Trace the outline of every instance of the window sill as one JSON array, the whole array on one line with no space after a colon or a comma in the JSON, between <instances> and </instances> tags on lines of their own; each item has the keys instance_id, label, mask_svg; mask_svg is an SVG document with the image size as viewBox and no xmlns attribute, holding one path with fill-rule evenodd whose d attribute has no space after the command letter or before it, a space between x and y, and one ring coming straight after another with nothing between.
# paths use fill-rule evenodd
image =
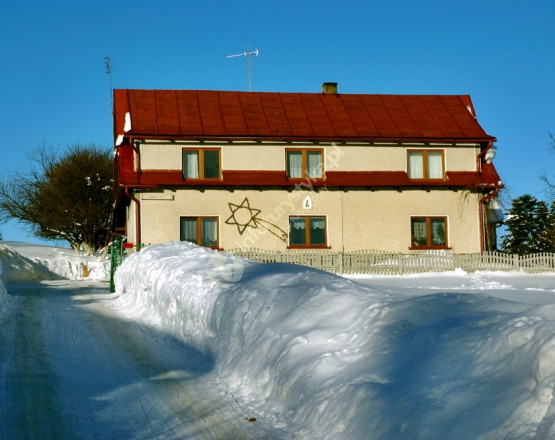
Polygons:
<instances>
[{"instance_id":1,"label":"window sill","mask_svg":"<svg viewBox=\"0 0 555 440\"><path fill-rule=\"evenodd\" d=\"M426 183L440 182L448 180L444 177L438 178L410 178L409 176L409 181L414 182L421 183L425 184Z\"/></svg>"},{"instance_id":2,"label":"window sill","mask_svg":"<svg viewBox=\"0 0 555 440\"><path fill-rule=\"evenodd\" d=\"M412 246L407 249L411 250L451 250L452 248L448 246Z\"/></svg>"},{"instance_id":3,"label":"window sill","mask_svg":"<svg viewBox=\"0 0 555 440\"><path fill-rule=\"evenodd\" d=\"M310 177L306 176L306 177L299 178L287 177L287 181L294 183L313 182L322 182L326 181L325 176L321 177Z\"/></svg>"},{"instance_id":4,"label":"window sill","mask_svg":"<svg viewBox=\"0 0 555 440\"><path fill-rule=\"evenodd\" d=\"M331 247L326 245L294 245L292 246L287 246L286 250L287 249L331 249Z\"/></svg>"}]
</instances>

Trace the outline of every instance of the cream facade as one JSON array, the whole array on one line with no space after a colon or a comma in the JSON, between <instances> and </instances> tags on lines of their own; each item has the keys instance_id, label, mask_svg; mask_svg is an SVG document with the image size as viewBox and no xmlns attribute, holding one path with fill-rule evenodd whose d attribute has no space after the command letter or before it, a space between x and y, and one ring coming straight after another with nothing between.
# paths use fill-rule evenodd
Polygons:
<instances>
[{"instance_id":1,"label":"cream facade","mask_svg":"<svg viewBox=\"0 0 555 440\"><path fill-rule=\"evenodd\" d=\"M474 145L448 145L428 146L419 144L399 145L386 145L364 144L344 146L335 144L323 145L310 144L214 143L209 144L145 141L134 152L134 162L141 173L174 171L181 174L183 170L183 151L206 148L220 150L222 175L228 170L240 171L256 170L261 173L256 188L235 186L195 187L178 187L170 189L138 188L128 210L128 238L134 242L136 235L136 207L140 204L140 223L138 227L142 232L141 241L147 245L180 239L180 222L182 218L215 218L219 248L224 250L245 247L259 247L272 250L284 250L290 247L290 217L309 217L324 218L325 224L325 248L340 251L374 249L405 253L416 250L412 243L411 218L445 218L445 244L440 247L456 253L480 252L479 206L480 194L466 189L442 187L432 190L423 185L408 187L353 188L349 189L325 186L327 172L375 171L408 173L408 152L421 150L441 152L446 172L475 170L479 149ZM263 171L287 172L286 153L290 148L300 148L307 151L323 151L323 177L296 181L290 188L266 186Z\"/></svg>"},{"instance_id":2,"label":"cream facade","mask_svg":"<svg viewBox=\"0 0 555 440\"><path fill-rule=\"evenodd\" d=\"M325 150L324 167L325 171L407 171L407 150L429 150L443 152L446 169L452 171L475 171L477 157L480 151L480 144L438 144L432 145L423 143L395 144L374 143L342 144L333 143L327 144L317 144L302 142L283 144L255 142L246 144L237 142L223 143L181 143L153 140L149 140L139 144L140 153L136 155L135 167L143 170L167 170L180 171L182 167L182 153L184 149L213 148L220 149L223 169L233 170L286 171L286 159L285 150L293 148Z\"/></svg>"},{"instance_id":3,"label":"cream facade","mask_svg":"<svg viewBox=\"0 0 555 440\"><path fill-rule=\"evenodd\" d=\"M401 191L378 190L373 192L329 190L314 191L298 190L284 194L279 190L239 190L231 192L223 189L208 189L204 191L199 190L154 192L142 189L137 195L141 208L141 218L142 242L146 244L161 243L180 239L180 218L185 217L216 217L220 248L226 250L247 247L255 247L272 250L284 250L288 248L289 216L309 216L326 217L326 247L338 251L350 251L372 249L404 253L411 252L411 217L447 217L447 244L444 248L456 253L480 252L480 242L478 218L478 199L475 194L446 190L432 194L413 190ZM129 229L129 239L133 241L134 229ZM234 211L230 204L240 207L233 218ZM305 207L307 198L311 201L310 208ZM134 201L128 212L134 213ZM133 213L128 222L133 227Z\"/></svg>"}]
</instances>

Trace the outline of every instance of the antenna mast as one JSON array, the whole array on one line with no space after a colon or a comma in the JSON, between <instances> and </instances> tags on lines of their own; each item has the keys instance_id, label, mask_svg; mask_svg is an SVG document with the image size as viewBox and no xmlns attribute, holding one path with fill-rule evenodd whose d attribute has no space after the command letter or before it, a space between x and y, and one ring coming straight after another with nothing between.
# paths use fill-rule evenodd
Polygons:
<instances>
[{"instance_id":1,"label":"antenna mast","mask_svg":"<svg viewBox=\"0 0 555 440\"><path fill-rule=\"evenodd\" d=\"M113 98L112 79L111 64L111 60L110 56L106 56L105 58L104 56L105 66L105 73L107 73L109 77L110 96L111 104L111 111L113 111Z\"/></svg>"},{"instance_id":2,"label":"antenna mast","mask_svg":"<svg viewBox=\"0 0 555 440\"><path fill-rule=\"evenodd\" d=\"M249 85L249 91L252 91L251 67L251 55L258 56L259 54L258 48L253 51L249 51L248 45L247 47L247 51L244 52L239 54L231 55L230 55L225 58L242 57L246 57L248 61L248 65Z\"/></svg>"}]
</instances>

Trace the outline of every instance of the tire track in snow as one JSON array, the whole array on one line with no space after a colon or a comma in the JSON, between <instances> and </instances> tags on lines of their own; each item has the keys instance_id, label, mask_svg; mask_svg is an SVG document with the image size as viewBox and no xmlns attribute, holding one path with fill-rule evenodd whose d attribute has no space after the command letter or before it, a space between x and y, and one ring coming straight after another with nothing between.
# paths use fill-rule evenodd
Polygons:
<instances>
[{"instance_id":1,"label":"tire track in snow","mask_svg":"<svg viewBox=\"0 0 555 440\"><path fill-rule=\"evenodd\" d=\"M20 303L15 307L12 317L13 321L11 326L4 326L2 337L3 341L2 360L4 372L3 387L7 395L3 396L2 427L3 439L67 439L72 437L64 423L57 393L59 383L55 374L51 369L41 331L38 291L30 290L22 294Z\"/></svg>"},{"instance_id":2,"label":"tire track in snow","mask_svg":"<svg viewBox=\"0 0 555 440\"><path fill-rule=\"evenodd\" d=\"M0 374L0 399L6 395L10 403L7 409L0 408L0 436L1 440L22 439L58 440L73 439L216 439L234 440L272 438L261 433L261 426L245 422L244 417L226 398L204 390L202 377L209 373L212 362L206 355L156 330L123 320L105 305L111 297L107 288L88 286L84 282L53 281L40 283L28 283L10 286L10 294L19 305L14 311L12 318L0 330L2 345L10 348L0 353L2 371L7 364L9 374Z\"/></svg>"}]
</instances>

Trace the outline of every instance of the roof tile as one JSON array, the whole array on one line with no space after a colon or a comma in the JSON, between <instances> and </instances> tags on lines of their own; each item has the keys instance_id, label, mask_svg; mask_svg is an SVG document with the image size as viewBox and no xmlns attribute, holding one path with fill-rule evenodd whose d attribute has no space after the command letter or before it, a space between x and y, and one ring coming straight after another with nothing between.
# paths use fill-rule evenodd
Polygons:
<instances>
[{"instance_id":1,"label":"roof tile","mask_svg":"<svg viewBox=\"0 0 555 440\"><path fill-rule=\"evenodd\" d=\"M468 95L380 95L350 94L327 95L319 93L280 93L178 90L144 90L124 89L114 91L115 135L122 135L126 111L131 113L132 129L128 134L134 135L166 137L177 136L193 138L211 137L260 138L331 140L395 140L431 141L448 140L483 141L495 139L485 132L474 117L472 103Z\"/></svg>"}]
</instances>

